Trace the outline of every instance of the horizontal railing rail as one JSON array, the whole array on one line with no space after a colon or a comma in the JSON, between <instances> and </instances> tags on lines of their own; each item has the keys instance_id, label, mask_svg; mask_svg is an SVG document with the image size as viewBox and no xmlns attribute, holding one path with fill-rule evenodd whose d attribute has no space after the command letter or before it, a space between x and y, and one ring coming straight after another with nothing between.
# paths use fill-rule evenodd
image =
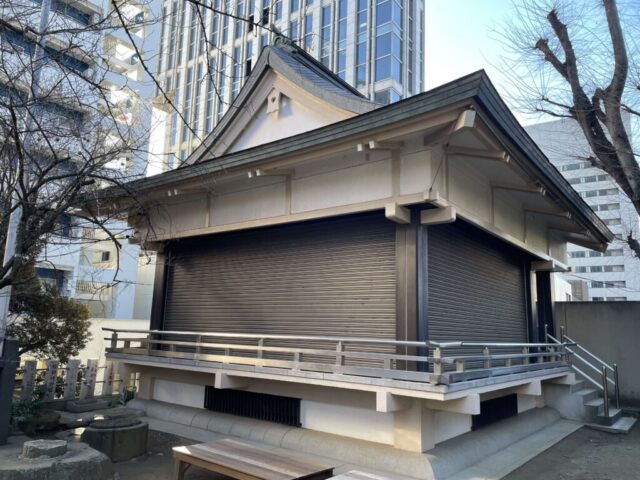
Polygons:
<instances>
[{"instance_id":1,"label":"horizontal railing rail","mask_svg":"<svg viewBox=\"0 0 640 480\"><path fill-rule=\"evenodd\" d=\"M617 364L609 364L574 340L567 336L565 330L564 326L560 327L560 339L558 339L548 332L548 326L545 324L545 336L547 340L551 340L552 344L559 345L565 345L566 350L572 357L571 368L578 373L586 380L603 392L604 408L605 415L609 417L609 385L614 386L614 396L616 403L616 408L620 409L619 386L619 377ZM600 380L596 380L575 364L575 360L581 362L581 366L586 367L599 375ZM579 354L576 350L581 351L591 359L591 362L584 356ZM613 378L608 375L610 371ZM592 363L594 360L597 364Z\"/></svg>"},{"instance_id":2,"label":"horizontal railing rail","mask_svg":"<svg viewBox=\"0 0 640 480\"><path fill-rule=\"evenodd\" d=\"M111 332L111 337L104 338L111 343L106 353L120 353L184 359L195 361L287 369L298 372L309 371L408 381L428 382L432 384L450 384L463 381L558 367L567 367L570 342L560 344L542 343L456 341L410 341L376 338L244 333L191 331L115 329L104 327L104 331Z\"/></svg>"}]
</instances>

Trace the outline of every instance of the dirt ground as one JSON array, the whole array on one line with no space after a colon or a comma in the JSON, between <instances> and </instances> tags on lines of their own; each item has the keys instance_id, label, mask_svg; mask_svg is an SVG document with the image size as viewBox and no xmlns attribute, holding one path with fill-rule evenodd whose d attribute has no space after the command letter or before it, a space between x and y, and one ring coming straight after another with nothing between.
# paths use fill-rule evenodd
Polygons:
<instances>
[{"instance_id":1,"label":"dirt ground","mask_svg":"<svg viewBox=\"0 0 640 480\"><path fill-rule=\"evenodd\" d=\"M628 435L615 435L593 430L586 428L581 428L554 446L533 459L504 478L504 480L631 480L640 479L640 426L636 425Z\"/></svg>"},{"instance_id":2,"label":"dirt ground","mask_svg":"<svg viewBox=\"0 0 640 480\"><path fill-rule=\"evenodd\" d=\"M583 428L577 431L510 474L503 480L631 480L640 479L640 427L636 426L628 435L614 435ZM170 448L177 445L188 445L196 442L173 435L156 431L150 431L149 440L149 454L130 461L115 464L115 468L119 476L119 480L169 480L173 478L173 460ZM223 477L192 466L185 476L186 480L209 480Z\"/></svg>"}]
</instances>

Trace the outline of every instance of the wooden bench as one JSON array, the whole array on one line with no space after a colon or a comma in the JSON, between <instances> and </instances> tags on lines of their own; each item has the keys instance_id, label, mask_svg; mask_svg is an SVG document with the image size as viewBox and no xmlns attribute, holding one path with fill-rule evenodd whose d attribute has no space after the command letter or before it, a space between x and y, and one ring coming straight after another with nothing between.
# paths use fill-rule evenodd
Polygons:
<instances>
[{"instance_id":1,"label":"wooden bench","mask_svg":"<svg viewBox=\"0 0 640 480\"><path fill-rule=\"evenodd\" d=\"M185 473L190 466L194 465L210 471L241 480L291 480L295 479L316 480L325 480L333 475L333 468L307 461L275 453L269 450L232 439L223 439L217 441L187 446L179 446L173 448L175 463L175 480L183 480Z\"/></svg>"}]
</instances>

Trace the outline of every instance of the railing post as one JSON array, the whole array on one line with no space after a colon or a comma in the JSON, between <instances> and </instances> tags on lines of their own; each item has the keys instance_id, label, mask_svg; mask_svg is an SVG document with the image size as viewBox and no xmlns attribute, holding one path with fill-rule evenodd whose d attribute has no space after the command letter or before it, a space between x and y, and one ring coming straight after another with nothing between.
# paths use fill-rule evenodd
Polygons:
<instances>
[{"instance_id":1,"label":"railing post","mask_svg":"<svg viewBox=\"0 0 640 480\"><path fill-rule=\"evenodd\" d=\"M561 343L564 343L565 341L565 326L561 326L560 328L561 336L560 334L560 339Z\"/></svg>"},{"instance_id":2,"label":"railing post","mask_svg":"<svg viewBox=\"0 0 640 480\"><path fill-rule=\"evenodd\" d=\"M202 336L197 334L196 339L195 352L194 359L198 360L201 352L201 346Z\"/></svg>"},{"instance_id":3,"label":"railing post","mask_svg":"<svg viewBox=\"0 0 640 480\"><path fill-rule=\"evenodd\" d=\"M606 417L609 417L609 398L608 389L607 370L607 366L602 366L602 376L603 390L604 412Z\"/></svg>"},{"instance_id":4,"label":"railing post","mask_svg":"<svg viewBox=\"0 0 640 480\"><path fill-rule=\"evenodd\" d=\"M147 336L147 343L146 348L147 352L146 352L149 357L151 354L151 347L152 333L149 333Z\"/></svg>"},{"instance_id":5,"label":"railing post","mask_svg":"<svg viewBox=\"0 0 640 480\"><path fill-rule=\"evenodd\" d=\"M260 338L258 341L257 353L258 363L259 366L263 366L264 364L263 360L264 356L263 348L264 346L264 338Z\"/></svg>"},{"instance_id":6,"label":"railing post","mask_svg":"<svg viewBox=\"0 0 640 480\"><path fill-rule=\"evenodd\" d=\"M21 400L27 401L32 399L33 391L35 386L36 376L37 360L26 360L24 366L23 376L22 383Z\"/></svg>"},{"instance_id":7,"label":"railing post","mask_svg":"<svg viewBox=\"0 0 640 480\"><path fill-rule=\"evenodd\" d=\"M614 363L613 366L613 370L615 386L615 392L616 408L620 409L619 390L619 384L618 367L616 363Z\"/></svg>"},{"instance_id":8,"label":"railing post","mask_svg":"<svg viewBox=\"0 0 640 480\"><path fill-rule=\"evenodd\" d=\"M522 353L526 355L528 355L530 350L529 351L529 347L523 347L522 349ZM525 365L529 364L530 360L530 358L528 357L523 357L523 365Z\"/></svg>"},{"instance_id":9,"label":"railing post","mask_svg":"<svg viewBox=\"0 0 640 480\"><path fill-rule=\"evenodd\" d=\"M338 371L341 371L343 366L344 366L344 346L342 341L338 341L336 345L336 356L335 363Z\"/></svg>"},{"instance_id":10,"label":"railing post","mask_svg":"<svg viewBox=\"0 0 640 480\"><path fill-rule=\"evenodd\" d=\"M57 378L57 373L59 364L59 360L47 360L46 364L47 366L45 377L45 389L44 400L52 400L54 397Z\"/></svg>"},{"instance_id":11,"label":"railing post","mask_svg":"<svg viewBox=\"0 0 640 480\"><path fill-rule=\"evenodd\" d=\"M113 331L111 337L111 341L110 348L111 350L115 350L117 348L118 336L117 332L115 331Z\"/></svg>"},{"instance_id":12,"label":"railing post","mask_svg":"<svg viewBox=\"0 0 640 480\"><path fill-rule=\"evenodd\" d=\"M74 399L76 395L76 390L78 378L78 372L80 364L80 360L76 359L73 359L68 361L66 369L65 379L64 400Z\"/></svg>"},{"instance_id":13,"label":"railing post","mask_svg":"<svg viewBox=\"0 0 640 480\"><path fill-rule=\"evenodd\" d=\"M440 348L438 347L433 350L434 365L433 363L433 373L436 375L442 375L443 373L443 367L441 362L440 361L442 353Z\"/></svg>"},{"instance_id":14,"label":"railing post","mask_svg":"<svg viewBox=\"0 0 640 480\"><path fill-rule=\"evenodd\" d=\"M548 324L545 323L544 326L544 342L542 343L549 343L548 336Z\"/></svg>"},{"instance_id":15,"label":"railing post","mask_svg":"<svg viewBox=\"0 0 640 480\"><path fill-rule=\"evenodd\" d=\"M484 361L484 368L486 369L490 369L492 364L491 360L490 358L486 358ZM487 357L491 356L490 355L490 351L488 347L485 347L483 350L483 355Z\"/></svg>"}]
</instances>

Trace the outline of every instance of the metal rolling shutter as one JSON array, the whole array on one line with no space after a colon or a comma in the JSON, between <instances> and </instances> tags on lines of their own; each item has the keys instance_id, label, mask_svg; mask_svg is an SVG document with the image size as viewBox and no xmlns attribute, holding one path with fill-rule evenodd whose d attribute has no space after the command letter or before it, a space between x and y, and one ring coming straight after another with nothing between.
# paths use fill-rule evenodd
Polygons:
<instances>
[{"instance_id":1,"label":"metal rolling shutter","mask_svg":"<svg viewBox=\"0 0 640 480\"><path fill-rule=\"evenodd\" d=\"M431 340L509 341L526 342L528 338L528 331L526 307L525 263L526 257L515 249L480 230L462 222L451 224L428 227L427 333Z\"/></svg>"},{"instance_id":2,"label":"metal rolling shutter","mask_svg":"<svg viewBox=\"0 0 640 480\"><path fill-rule=\"evenodd\" d=\"M380 213L376 213L203 237L179 242L170 247L167 277L167 288L163 328L167 330L179 330L394 338L396 333L396 289L395 226Z\"/></svg>"}]
</instances>

